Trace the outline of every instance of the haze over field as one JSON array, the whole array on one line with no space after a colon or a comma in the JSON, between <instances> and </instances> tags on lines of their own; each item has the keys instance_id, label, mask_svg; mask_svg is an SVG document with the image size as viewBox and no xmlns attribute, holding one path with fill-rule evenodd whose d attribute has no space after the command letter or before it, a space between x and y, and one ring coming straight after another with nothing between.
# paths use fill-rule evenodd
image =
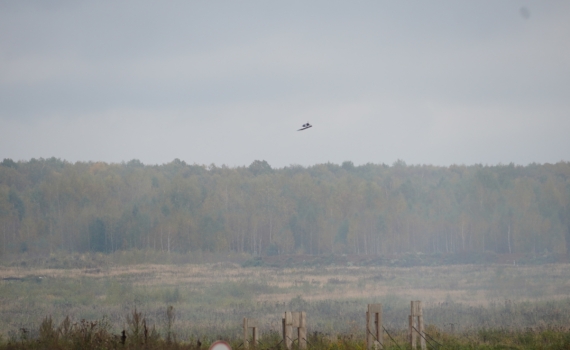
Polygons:
<instances>
[{"instance_id":1,"label":"haze over field","mask_svg":"<svg viewBox=\"0 0 570 350\"><path fill-rule=\"evenodd\" d=\"M276 3L272 2L76 2L72 1L32 2L0 2L0 159L60 158L65 160L118 162L139 159L146 164L162 164L177 158L191 163L242 166L263 158L276 168L292 164L311 165L328 162L389 163L403 158L408 164L543 163L570 159L570 45L570 2L498 1L415 3L389 2L332 3L324 1ZM309 120L315 127L302 133L294 131Z\"/></svg>"}]
</instances>

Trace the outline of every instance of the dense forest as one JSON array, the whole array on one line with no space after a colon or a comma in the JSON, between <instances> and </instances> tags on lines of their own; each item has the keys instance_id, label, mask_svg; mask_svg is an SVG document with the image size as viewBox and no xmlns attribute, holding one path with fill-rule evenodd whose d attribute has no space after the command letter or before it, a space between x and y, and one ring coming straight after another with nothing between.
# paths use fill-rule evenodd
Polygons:
<instances>
[{"instance_id":1,"label":"dense forest","mask_svg":"<svg viewBox=\"0 0 570 350\"><path fill-rule=\"evenodd\" d=\"M0 165L0 255L22 252L47 253L60 251L75 252L110 252L129 249L145 249L184 253L193 251L246 252L256 255L349 253L354 254L393 254L407 252L440 253L476 252L517 253L566 253L570 248L570 163L485 166L481 165L440 167L428 165L407 165L402 160L390 165L370 164L355 167L353 163L313 165L309 167L295 166L273 169L266 161L256 161L247 167L190 165L177 159L167 164L149 166L135 160L120 164L93 162L71 163L54 158L15 162L5 158Z\"/></svg>"}]
</instances>

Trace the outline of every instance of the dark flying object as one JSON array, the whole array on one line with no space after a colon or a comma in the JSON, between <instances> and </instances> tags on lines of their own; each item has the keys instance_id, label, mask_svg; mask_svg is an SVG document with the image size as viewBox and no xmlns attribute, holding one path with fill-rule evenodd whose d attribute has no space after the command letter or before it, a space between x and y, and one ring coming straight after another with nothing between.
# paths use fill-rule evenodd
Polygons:
<instances>
[{"instance_id":1,"label":"dark flying object","mask_svg":"<svg viewBox=\"0 0 570 350\"><path fill-rule=\"evenodd\" d=\"M298 131L306 130L307 129L312 127L312 125L308 123L305 124L304 123L301 129L298 129Z\"/></svg>"}]
</instances>

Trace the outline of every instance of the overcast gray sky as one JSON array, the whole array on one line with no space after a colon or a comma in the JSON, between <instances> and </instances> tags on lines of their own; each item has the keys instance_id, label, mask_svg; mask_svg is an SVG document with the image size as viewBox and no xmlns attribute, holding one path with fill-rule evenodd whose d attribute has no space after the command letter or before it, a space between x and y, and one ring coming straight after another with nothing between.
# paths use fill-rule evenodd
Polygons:
<instances>
[{"instance_id":1,"label":"overcast gray sky","mask_svg":"<svg viewBox=\"0 0 570 350\"><path fill-rule=\"evenodd\" d=\"M401 159L410 164L520 164L570 161L570 1L327 1L12 1L0 0L0 158L19 160L53 156L70 161L95 161L118 162L138 159L147 164L162 164L178 158L189 163L242 166L259 158L278 168L292 164L309 165L327 162L388 163ZM295 131L308 121L315 127L302 132Z\"/></svg>"}]
</instances>

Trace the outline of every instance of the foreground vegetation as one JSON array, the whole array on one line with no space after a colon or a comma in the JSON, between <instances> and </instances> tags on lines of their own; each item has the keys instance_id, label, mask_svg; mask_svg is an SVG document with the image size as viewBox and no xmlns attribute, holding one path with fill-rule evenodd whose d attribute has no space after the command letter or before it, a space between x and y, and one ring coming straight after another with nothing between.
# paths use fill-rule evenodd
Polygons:
<instances>
[{"instance_id":1,"label":"foreground vegetation","mask_svg":"<svg viewBox=\"0 0 570 350\"><path fill-rule=\"evenodd\" d=\"M13 334L7 341L0 340L0 349L189 349L194 350L207 349L214 340L226 340L234 350L244 348L243 339L235 336L225 336L221 335L179 342L175 333L169 328L162 334L153 327L148 327L145 317L135 310L126 319L126 329L119 334L114 334L106 319L88 322L84 320L73 324L68 316L57 326L50 317L44 318L38 329L32 330L22 328L18 335ZM487 350L498 349L554 349L559 350L570 349L570 329L561 327L539 327L516 330L504 328L489 329L485 328L475 331L445 332L432 325L427 325L424 339L429 349L483 349ZM311 350L361 350L367 348L362 334L347 333L331 336L317 331L307 334L307 348ZM385 343L382 349L395 350L410 349L407 332L403 330L387 330L385 332ZM263 335L257 345L250 347L258 350L284 349L280 332L271 331ZM175 321L172 307L167 307L166 316L170 327Z\"/></svg>"},{"instance_id":2,"label":"foreground vegetation","mask_svg":"<svg viewBox=\"0 0 570 350\"><path fill-rule=\"evenodd\" d=\"M246 253L258 256L289 254L321 255L325 254L464 253L550 253L565 254L570 246L570 163L484 166L480 165L440 167L427 165L410 166L401 161L392 165L374 164L355 166L349 161L341 165L321 164L305 168L296 165L275 170L264 161L256 161L248 167L236 167L190 165L178 160L159 166L146 166L136 160L121 164L78 162L74 164L53 158L16 162L6 158L0 163L0 256L23 252L50 254L56 252L111 252L136 249L184 253L201 251Z\"/></svg>"}]
</instances>

